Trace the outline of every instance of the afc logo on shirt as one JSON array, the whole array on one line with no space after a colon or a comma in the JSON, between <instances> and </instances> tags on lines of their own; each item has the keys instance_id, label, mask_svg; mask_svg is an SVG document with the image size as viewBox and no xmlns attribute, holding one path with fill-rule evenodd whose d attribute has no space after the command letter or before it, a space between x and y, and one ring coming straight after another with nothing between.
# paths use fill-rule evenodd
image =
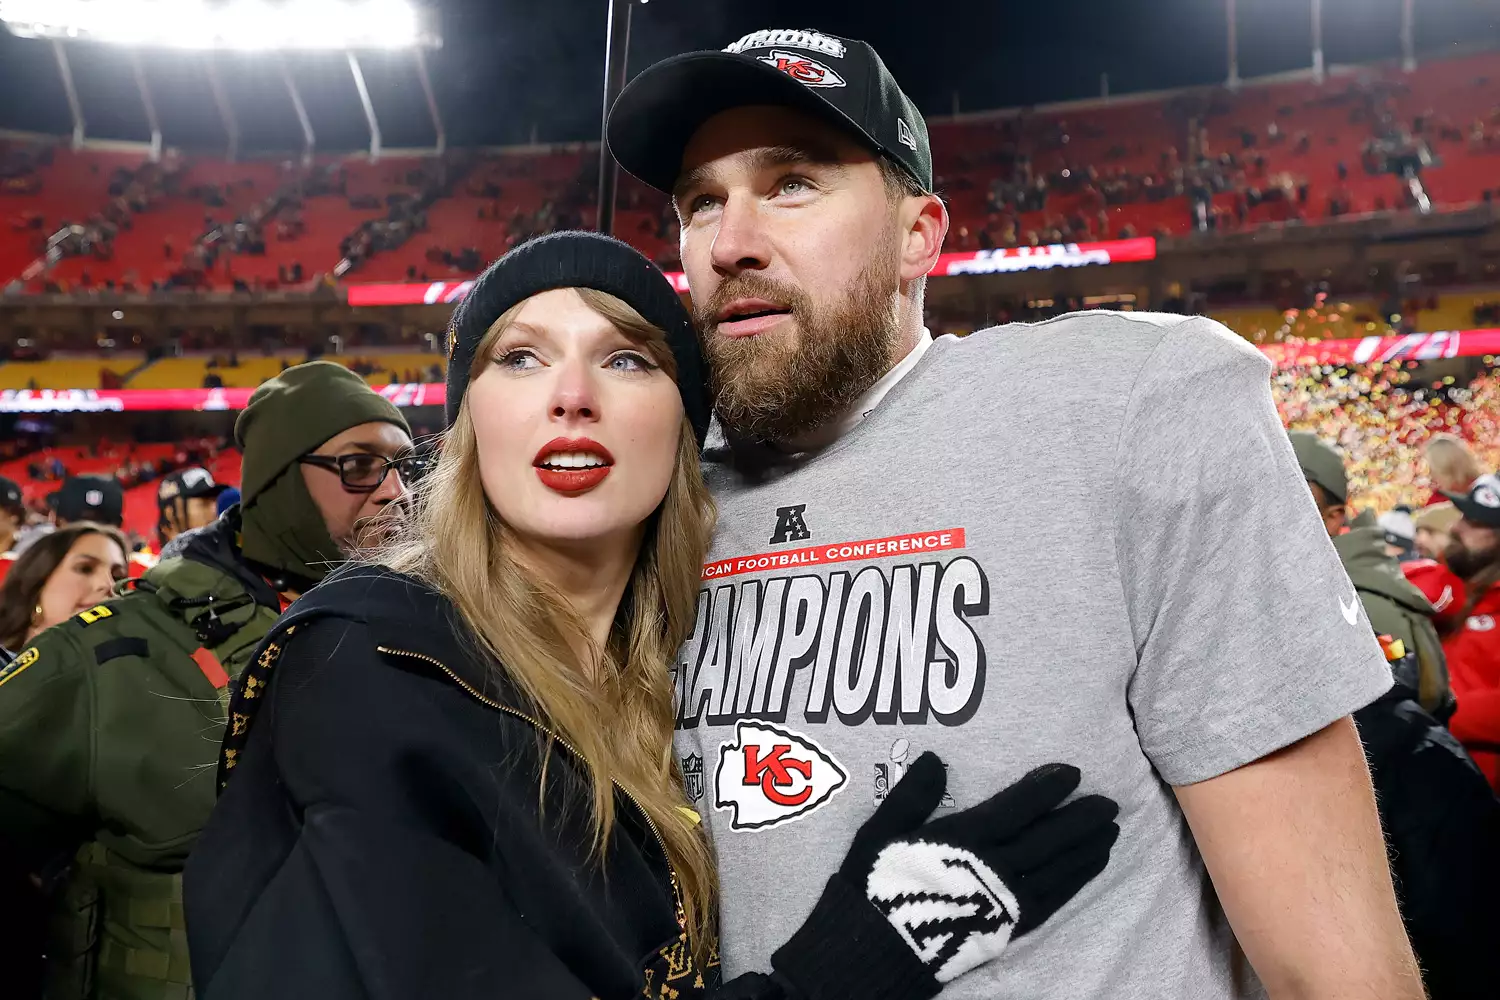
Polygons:
<instances>
[{"instance_id":1,"label":"afc logo on shirt","mask_svg":"<svg viewBox=\"0 0 1500 1000\"><path fill-rule=\"evenodd\" d=\"M804 517L807 504L796 505L777 508L777 520L774 532L769 540L769 544L779 544L791 541L808 540L811 536Z\"/></svg>"}]
</instances>

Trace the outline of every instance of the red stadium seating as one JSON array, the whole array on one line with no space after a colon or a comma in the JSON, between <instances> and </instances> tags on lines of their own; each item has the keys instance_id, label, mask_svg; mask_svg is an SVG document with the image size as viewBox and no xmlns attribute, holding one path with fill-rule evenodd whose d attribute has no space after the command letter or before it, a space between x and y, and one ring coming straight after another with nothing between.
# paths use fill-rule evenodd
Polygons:
<instances>
[{"instance_id":1,"label":"red stadium seating","mask_svg":"<svg viewBox=\"0 0 1500 1000\"><path fill-rule=\"evenodd\" d=\"M97 474L111 476L127 462L155 462L170 461L182 446L176 443L130 445L110 444L101 455L91 455L86 448L57 448L31 454L0 465L0 474L21 484L26 502L36 508L42 507L48 494L58 489L60 484L54 480L34 480L29 477L29 466L56 458L61 461L69 475ZM126 488L123 523L126 528L154 542L154 529L157 519L156 480ZM240 481L240 454L232 449L222 451L206 466L218 482L238 487Z\"/></svg>"},{"instance_id":2,"label":"red stadium seating","mask_svg":"<svg viewBox=\"0 0 1500 1000\"><path fill-rule=\"evenodd\" d=\"M1493 53L1426 64L1410 75L1390 65L1336 74L1321 86L1305 78L1249 85L1237 94L1214 90L1086 103L1039 112L999 113L931 123L935 169L954 216L953 249L972 249L984 230L995 244L1156 234L1182 234L1192 229L1191 202L1176 170L1200 151L1214 160L1228 152L1245 164L1262 156L1264 169L1223 168L1233 185L1211 198L1221 224L1250 226L1296 218L1325 218L1335 195L1349 214L1402 206L1404 194L1398 178L1366 173L1361 156L1381 114L1405 130L1424 117L1423 137L1440 160L1421 175L1433 202L1440 207L1464 206L1500 184L1500 55ZM516 151L483 157L426 210L427 226L393 249L375 251L343 277L359 281L450 278L462 272L441 257L472 248L482 265L513 243L512 220L519 215L525 233L557 224L538 210L550 202L590 225L595 211L578 182L592 178L596 152L580 151ZM204 230L204 216L226 223L263 204L300 169L289 164L197 160L189 166L177 197L158 199L114 239L112 260L66 258L44 277L65 287L131 279L142 287L168 278ZM386 217L386 196L408 190L403 159L370 164L358 156L341 161L346 191L307 197L301 209L302 235L280 240L268 224L265 256L222 255L206 281L221 288L238 279L268 285L278 282L282 266L301 262L305 280L335 271L342 241L363 223ZM21 275L39 253L39 243L65 219L78 221L104 208L111 172L143 163L144 154L53 149L50 163L37 169L40 191L0 194L0 286ZM659 236L664 200L625 178L616 231L660 261L674 256L675 226ZM989 186L1018 155L1029 156L1035 174L1053 179L1042 208L1008 215L987 209ZM1110 204L1101 223L1102 187L1118 177L1151 178L1167 197ZM211 209L185 192L202 184L228 188L227 204ZM28 213L44 217L42 230L12 228ZM349 198L375 194L381 208L353 208ZM1276 194L1251 207L1244 196L1253 187ZM1098 176L1093 187L1077 184L1091 169ZM499 198L484 195L486 182L500 186ZM1469 138L1476 121L1483 130L1481 139ZM1273 121L1281 136L1273 140L1266 131ZM173 260L163 249L170 237Z\"/></svg>"}]
</instances>

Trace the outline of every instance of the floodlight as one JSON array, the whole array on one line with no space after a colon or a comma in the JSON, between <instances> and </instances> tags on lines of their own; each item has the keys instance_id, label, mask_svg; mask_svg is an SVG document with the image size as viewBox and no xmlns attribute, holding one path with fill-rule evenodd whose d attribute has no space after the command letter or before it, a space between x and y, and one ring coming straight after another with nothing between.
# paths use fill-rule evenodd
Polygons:
<instances>
[{"instance_id":1,"label":"floodlight","mask_svg":"<svg viewBox=\"0 0 1500 1000\"><path fill-rule=\"evenodd\" d=\"M0 0L0 21L19 36L67 41L84 40L133 46L154 46L182 49L227 49L248 51L435 47L441 43L408 0L236 0L215 5L202 0Z\"/></svg>"}]
</instances>

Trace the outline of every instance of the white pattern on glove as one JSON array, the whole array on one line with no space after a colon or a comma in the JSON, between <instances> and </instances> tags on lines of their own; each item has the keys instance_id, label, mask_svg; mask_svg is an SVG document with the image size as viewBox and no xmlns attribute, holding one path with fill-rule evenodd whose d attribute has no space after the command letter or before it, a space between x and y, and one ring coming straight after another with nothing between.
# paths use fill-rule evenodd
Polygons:
<instances>
[{"instance_id":1,"label":"white pattern on glove","mask_svg":"<svg viewBox=\"0 0 1500 1000\"><path fill-rule=\"evenodd\" d=\"M954 845L919 841L895 841L880 851L869 874L865 893L942 984L998 956L1008 944L1020 915L1018 901L994 870L970 852Z\"/></svg>"}]
</instances>

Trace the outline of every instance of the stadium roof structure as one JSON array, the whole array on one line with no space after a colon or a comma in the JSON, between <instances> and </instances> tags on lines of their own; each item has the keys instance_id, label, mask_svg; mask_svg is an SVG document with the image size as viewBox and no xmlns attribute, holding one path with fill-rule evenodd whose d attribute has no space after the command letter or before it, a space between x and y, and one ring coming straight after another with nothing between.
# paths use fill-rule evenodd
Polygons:
<instances>
[{"instance_id":1,"label":"stadium roof structure","mask_svg":"<svg viewBox=\"0 0 1500 1000\"><path fill-rule=\"evenodd\" d=\"M14 35L50 42L68 99L75 149L85 143L87 126L67 55L67 43L91 42L124 47L129 51L134 79L150 129L152 158L161 157L162 131L140 58L142 50L194 51L209 56L216 52L264 53L274 58L288 52L343 52L361 101L369 131L371 159L379 159L381 149L380 127L356 50L410 51L414 57L436 137L436 153L446 148L446 136L423 52L442 45L430 14L405 0L229 0L213 3L202 0L0 0L0 20ZM202 60L229 143L228 156L232 162L238 155L240 128L211 58ZM300 92L284 61L280 61L281 76L302 129L304 158L310 162L317 141Z\"/></svg>"}]
</instances>

